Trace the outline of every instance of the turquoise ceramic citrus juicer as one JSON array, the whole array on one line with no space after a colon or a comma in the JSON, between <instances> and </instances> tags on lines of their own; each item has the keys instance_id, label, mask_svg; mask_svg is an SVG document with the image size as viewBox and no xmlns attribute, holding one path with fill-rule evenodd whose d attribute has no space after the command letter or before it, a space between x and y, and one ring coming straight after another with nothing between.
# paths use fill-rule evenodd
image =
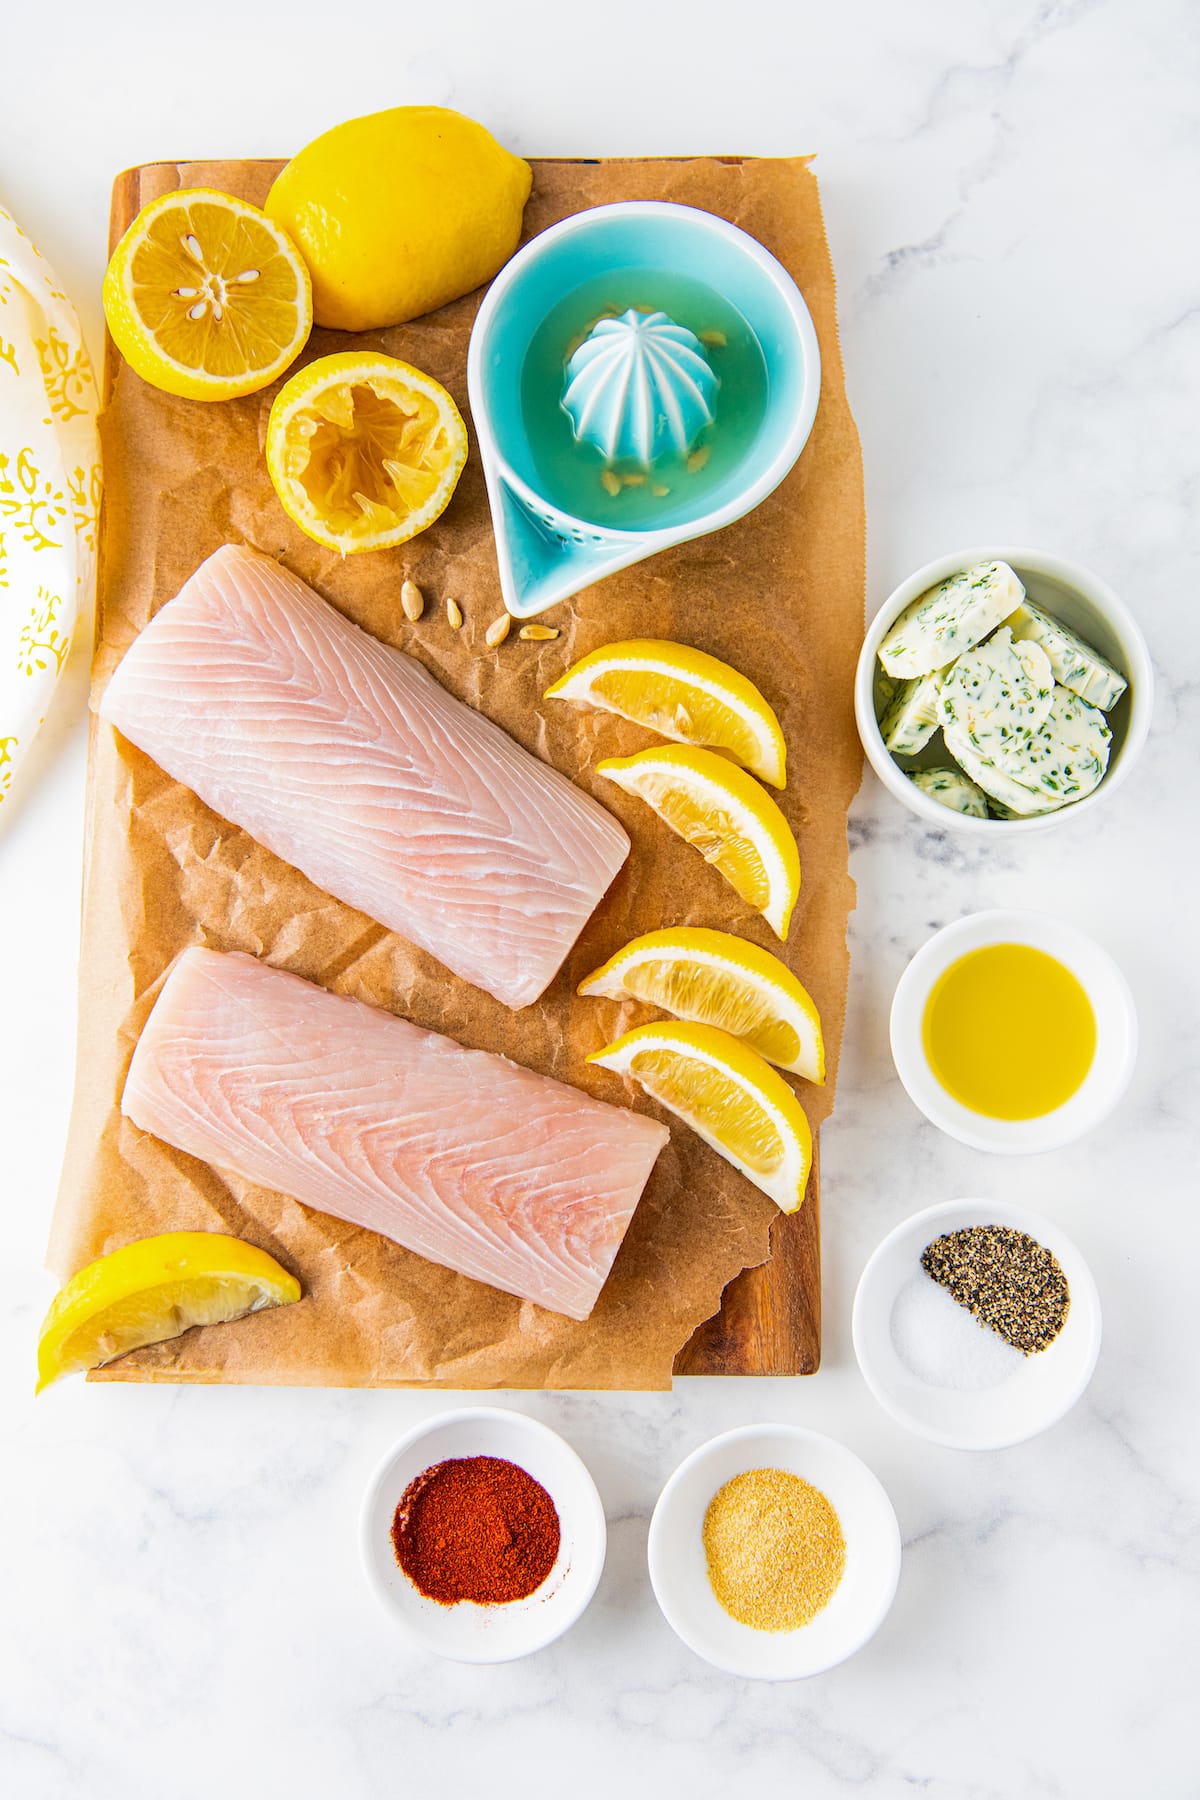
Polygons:
<instances>
[{"instance_id":1,"label":"turquoise ceramic citrus juicer","mask_svg":"<svg viewBox=\"0 0 1200 1800\"><path fill-rule=\"evenodd\" d=\"M469 397L491 505L503 600L514 617L532 617L614 571L742 517L773 491L799 457L813 425L821 382L816 333L802 295L783 267L757 240L713 214L671 203L627 202L578 213L532 239L498 274L481 304L467 355ZM594 457L597 505L590 506L578 481L560 481L556 464L539 455L530 428L530 366L539 333L574 292L603 293L607 281L616 293L645 290L648 305L597 307L605 315L558 350L542 385L563 442ZM760 407L749 426L720 442L737 395L719 377L723 353L710 351L703 339L725 344L724 333L695 333L658 308L653 296L663 280L718 296L727 316L738 319L761 376ZM714 457L704 481L657 480L663 453L687 469L688 448L706 432L725 454ZM608 503L624 482L637 487L637 510ZM642 502L645 493L663 496L650 512ZM709 454L704 448L691 461L701 465Z\"/></svg>"}]
</instances>

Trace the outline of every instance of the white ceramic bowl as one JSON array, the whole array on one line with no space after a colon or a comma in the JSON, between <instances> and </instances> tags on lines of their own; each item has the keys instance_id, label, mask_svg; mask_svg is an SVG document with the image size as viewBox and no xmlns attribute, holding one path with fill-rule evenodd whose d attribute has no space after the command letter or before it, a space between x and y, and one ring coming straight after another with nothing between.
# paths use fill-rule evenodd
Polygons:
<instances>
[{"instance_id":1,"label":"white ceramic bowl","mask_svg":"<svg viewBox=\"0 0 1200 1800\"><path fill-rule=\"evenodd\" d=\"M996 1153L1029 1154L1058 1148L1083 1136L1112 1111L1128 1084L1136 1058L1138 1030L1133 998L1124 976L1108 953L1082 931L1060 919L1032 912L995 909L970 915L939 930L913 957L897 985L891 1009L890 1034L893 1059L902 1084L918 1108L940 1129L969 1147ZM942 973L965 953L999 943L1022 943L1049 953L1075 975L1087 993L1095 1015L1097 1040L1092 1066L1080 1087L1063 1105L1039 1117L1025 1120L994 1119L969 1109L947 1093L930 1068L923 1045L923 1019L930 992Z\"/></svg>"},{"instance_id":2,"label":"white ceramic bowl","mask_svg":"<svg viewBox=\"0 0 1200 1800\"><path fill-rule=\"evenodd\" d=\"M712 1439L687 1457L668 1480L654 1509L649 1532L648 1555L651 1583L664 1617L684 1643L705 1660L728 1673L766 1680L790 1680L814 1675L843 1661L869 1640L889 1612L899 1577L902 1540L888 1495L872 1472L848 1449L828 1437L800 1427L778 1424L742 1427ZM847 1547L845 1572L829 1603L807 1626L793 1632L763 1632L738 1623L719 1605L709 1581L702 1537L704 1516L716 1491L737 1474L764 1467L791 1471L821 1489L839 1515Z\"/></svg>"},{"instance_id":3,"label":"white ceramic bowl","mask_svg":"<svg viewBox=\"0 0 1200 1800\"><path fill-rule=\"evenodd\" d=\"M531 1654L561 1636L583 1613L595 1592L605 1561L606 1527L602 1504L592 1478L577 1454L550 1428L522 1414L495 1408L475 1408L441 1414L414 1429L385 1457L366 1493L361 1523L363 1557L369 1581L387 1610L420 1646L440 1656L467 1663L499 1663ZM562 1536L558 1558L546 1582L527 1599L503 1605L480 1606L467 1602L446 1606L422 1596L397 1564L390 1534L396 1508L408 1484L428 1467L443 1460L480 1455L499 1457L517 1464L544 1487L557 1507Z\"/></svg>"},{"instance_id":4,"label":"white ceramic bowl","mask_svg":"<svg viewBox=\"0 0 1200 1800\"><path fill-rule=\"evenodd\" d=\"M1146 642L1130 611L1107 584L1082 566L1043 551L1000 545L983 545L952 552L921 567L889 595L867 630L856 673L854 714L867 758L887 790L928 823L970 834L1014 834L1048 829L1077 818L1106 801L1130 772L1146 741L1153 705L1153 669ZM1014 820L970 818L952 811L918 790L884 745L878 722L876 693L882 671L878 661L878 645L899 615L924 591L957 571L994 559L1008 563L1023 581L1030 598L1093 645L1125 675L1130 685L1109 716L1113 734L1107 773L1091 795L1055 812ZM905 766L954 766L937 733L932 744Z\"/></svg>"},{"instance_id":5,"label":"white ceramic bowl","mask_svg":"<svg viewBox=\"0 0 1200 1800\"><path fill-rule=\"evenodd\" d=\"M856 1290L852 1323L854 1348L862 1375L877 1400L896 1421L926 1439L954 1449L993 1450L1025 1441L1059 1420L1084 1392L1094 1370L1101 1341L1101 1307L1092 1274L1075 1244L1050 1220L1020 1207L979 1199L945 1202L912 1215L882 1240L868 1261ZM981 1225L1000 1225L1029 1234L1056 1257L1068 1281L1070 1305L1064 1328L1046 1350L1021 1359L1013 1374L994 1386L962 1391L925 1382L904 1363L893 1342L892 1321L897 1298L919 1267L920 1255L931 1241L946 1233Z\"/></svg>"}]
</instances>

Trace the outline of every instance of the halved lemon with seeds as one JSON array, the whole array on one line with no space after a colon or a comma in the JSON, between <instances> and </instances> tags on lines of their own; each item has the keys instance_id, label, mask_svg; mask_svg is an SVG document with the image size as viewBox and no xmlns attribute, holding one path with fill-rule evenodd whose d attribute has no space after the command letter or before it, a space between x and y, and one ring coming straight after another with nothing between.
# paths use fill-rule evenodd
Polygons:
<instances>
[{"instance_id":1,"label":"halved lemon with seeds","mask_svg":"<svg viewBox=\"0 0 1200 1800\"><path fill-rule=\"evenodd\" d=\"M407 363L379 353L349 352L320 358L293 376L274 399L268 423L266 449L268 472L286 513L313 540L344 555L401 544L432 524L447 507L467 459L467 431L453 398L437 381Z\"/></svg>"},{"instance_id":2,"label":"halved lemon with seeds","mask_svg":"<svg viewBox=\"0 0 1200 1800\"><path fill-rule=\"evenodd\" d=\"M174 395L201 400L228 400L259 390L281 376L302 349L312 325L311 283L304 261L287 233L258 208L214 189L194 188L165 194L144 207L115 248L103 282L103 304L110 332L125 361L147 382Z\"/></svg>"},{"instance_id":3,"label":"halved lemon with seeds","mask_svg":"<svg viewBox=\"0 0 1200 1800\"><path fill-rule=\"evenodd\" d=\"M705 928L677 927L652 932L634 939L577 987L580 995L625 1000L634 999L659 1007L681 1019L718 1027L744 1042L774 1065L820 1085L825 1080L825 1056L820 1018L814 1000L792 972L773 954L730 933Z\"/></svg>"},{"instance_id":4,"label":"halved lemon with seeds","mask_svg":"<svg viewBox=\"0 0 1200 1800\"><path fill-rule=\"evenodd\" d=\"M754 684L729 665L704 651L669 640L637 639L608 644L586 655L547 690L545 696L608 710L681 743L709 747L722 752L778 789L785 786L786 745L776 714Z\"/></svg>"},{"instance_id":5,"label":"halved lemon with seeds","mask_svg":"<svg viewBox=\"0 0 1200 1800\"><path fill-rule=\"evenodd\" d=\"M41 1329L38 1346L38 1392L64 1375L101 1366L135 1349L174 1337L195 1325L232 1321L253 1312L299 1300L300 1283L266 1252L238 1238L219 1233L177 1232L136 1240L91 1263L73 1275L52 1301Z\"/></svg>"},{"instance_id":6,"label":"halved lemon with seeds","mask_svg":"<svg viewBox=\"0 0 1200 1800\"><path fill-rule=\"evenodd\" d=\"M694 1023L662 1023L637 1027L587 1060L638 1081L645 1092L685 1122L713 1148L788 1213L797 1211L803 1201L812 1160L812 1135L806 1116L790 1086L753 1049L718 1028Z\"/></svg>"},{"instance_id":7,"label":"halved lemon with seeds","mask_svg":"<svg viewBox=\"0 0 1200 1800\"><path fill-rule=\"evenodd\" d=\"M672 829L700 850L750 905L761 912L781 940L785 940L801 881L799 853L794 834L778 805L751 776L711 750L669 745L598 763L596 772L646 801Z\"/></svg>"}]
</instances>

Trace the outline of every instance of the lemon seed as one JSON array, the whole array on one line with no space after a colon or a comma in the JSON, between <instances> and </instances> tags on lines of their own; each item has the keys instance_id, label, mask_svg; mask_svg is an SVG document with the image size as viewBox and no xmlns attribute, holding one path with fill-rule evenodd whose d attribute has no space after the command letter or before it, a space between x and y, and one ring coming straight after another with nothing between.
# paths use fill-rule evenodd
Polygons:
<instances>
[{"instance_id":1,"label":"lemon seed","mask_svg":"<svg viewBox=\"0 0 1200 1800\"><path fill-rule=\"evenodd\" d=\"M401 605L406 618L414 623L422 617L425 605L424 597L420 588L408 578L404 580L401 591Z\"/></svg>"},{"instance_id":2,"label":"lemon seed","mask_svg":"<svg viewBox=\"0 0 1200 1800\"><path fill-rule=\"evenodd\" d=\"M711 451L709 445L703 445L688 456L686 465L689 473L695 473L702 469L709 459Z\"/></svg>"},{"instance_id":3,"label":"lemon seed","mask_svg":"<svg viewBox=\"0 0 1200 1800\"><path fill-rule=\"evenodd\" d=\"M602 471L600 481L605 490L610 496L615 497L621 492L622 483L620 477L612 470L607 468Z\"/></svg>"},{"instance_id":4,"label":"lemon seed","mask_svg":"<svg viewBox=\"0 0 1200 1800\"><path fill-rule=\"evenodd\" d=\"M508 634L511 623L511 617L506 611L491 623L485 634L485 642L490 647L496 647L504 641Z\"/></svg>"},{"instance_id":5,"label":"lemon seed","mask_svg":"<svg viewBox=\"0 0 1200 1800\"><path fill-rule=\"evenodd\" d=\"M458 630L463 626L464 616L461 608L456 600L448 597L445 603L447 619L451 629Z\"/></svg>"},{"instance_id":6,"label":"lemon seed","mask_svg":"<svg viewBox=\"0 0 1200 1800\"><path fill-rule=\"evenodd\" d=\"M543 641L555 639L559 636L559 629L541 625L531 624L521 628L519 634L520 638L527 641Z\"/></svg>"}]
</instances>

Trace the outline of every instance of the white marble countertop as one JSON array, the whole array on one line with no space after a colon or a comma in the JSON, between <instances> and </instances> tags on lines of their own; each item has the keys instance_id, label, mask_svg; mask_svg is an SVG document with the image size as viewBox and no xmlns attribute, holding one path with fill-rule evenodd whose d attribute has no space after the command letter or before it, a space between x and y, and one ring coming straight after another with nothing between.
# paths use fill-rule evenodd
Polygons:
<instances>
[{"instance_id":1,"label":"white marble countertop","mask_svg":"<svg viewBox=\"0 0 1200 1800\"><path fill-rule=\"evenodd\" d=\"M610 1517L610 1558L595 1604L573 1633L531 1661L489 1671L435 1663L408 1652L374 1602L357 1567L356 1514L365 1479L388 1444L445 1395L65 1386L31 1403L32 1340L53 1286L40 1267L67 1116L74 1037L72 943L78 903L83 763L83 657L0 833L0 1097L6 1222L0 1309L0 1792L14 1800L139 1800L142 1795L378 1796L750 1794L1174 1800L1200 1793L1195 1735L1198 1503L1196 1344L1198 1045L1196 759L1200 743L1196 395L1200 364L1200 269L1195 256L1200 18L1190 0L890 0L590 7L537 0L401 8L360 0L328 14L306 0L286 10L212 0L198 12L71 0L56 12L9 10L1 30L0 193L81 298L95 345L109 183L119 167L160 156L283 152L340 117L409 99L456 104L525 153L816 152L839 289L849 391L864 441L869 513L869 608L930 555L985 538L1040 544L1092 564L1140 615L1162 679L1146 758L1110 807L1051 837L979 847L921 827L867 779L853 811L853 983L838 1113L823 1137L826 1361L811 1381L680 1382L672 1396L520 1395L514 1402L561 1429L594 1469ZM870 1462L892 1495L906 1540L901 1590L883 1630L853 1661L804 1685L758 1687L718 1675L680 1646L657 1614L644 1571L647 1517L662 1481L684 1452L736 1421L794 1420L834 1433ZM920 1204L966 1194L1018 1196L1058 1218L1090 1258L1105 1304L1105 1343L1091 1390L1061 1425L1017 1450L966 1457L920 1443L889 1422L863 1387L849 1345L849 1305L861 1266L883 1232ZM886 1004L904 961L936 925L986 904L1035 905L1085 922L1126 968L1140 1006L1143 1051L1132 1089L1114 1118L1078 1148L1016 1164L957 1148L921 1120L895 1081L886 1046ZM320 49L333 18L338 56Z\"/></svg>"}]
</instances>

